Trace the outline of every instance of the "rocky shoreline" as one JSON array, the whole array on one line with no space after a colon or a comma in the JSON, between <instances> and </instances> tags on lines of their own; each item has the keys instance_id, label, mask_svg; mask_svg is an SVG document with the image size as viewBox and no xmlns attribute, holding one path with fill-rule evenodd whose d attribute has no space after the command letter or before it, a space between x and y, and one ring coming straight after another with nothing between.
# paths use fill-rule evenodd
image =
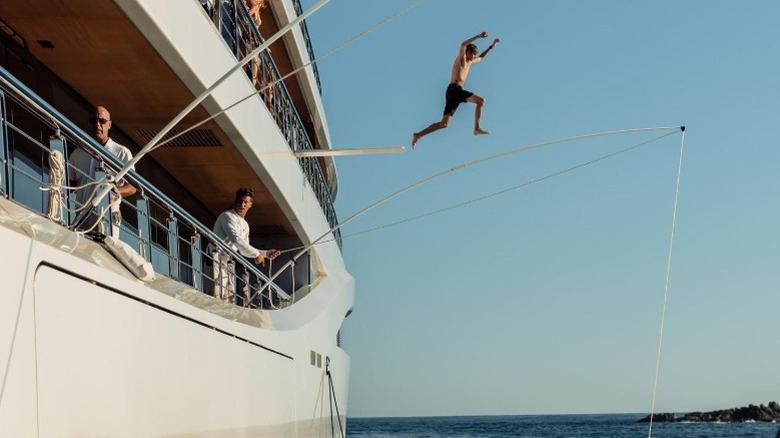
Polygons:
<instances>
[{"instance_id":1,"label":"rocky shoreline","mask_svg":"<svg viewBox=\"0 0 780 438\"><path fill-rule=\"evenodd\" d=\"M765 406L762 403L760 406L750 405L746 407L733 408L724 410L705 412L691 412L679 418L673 413L653 414L653 422L745 422L749 421L762 422L780 422L780 404L774 401ZM651 421L649 415L637 421L641 423Z\"/></svg>"}]
</instances>

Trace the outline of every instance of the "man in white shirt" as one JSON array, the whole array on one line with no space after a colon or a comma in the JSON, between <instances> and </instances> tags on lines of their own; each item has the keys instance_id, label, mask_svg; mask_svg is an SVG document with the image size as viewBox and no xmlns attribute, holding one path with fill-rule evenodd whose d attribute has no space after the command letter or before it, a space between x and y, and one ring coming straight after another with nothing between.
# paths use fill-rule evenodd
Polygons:
<instances>
[{"instance_id":1,"label":"man in white shirt","mask_svg":"<svg viewBox=\"0 0 780 438\"><path fill-rule=\"evenodd\" d=\"M97 106L94 110L93 115L88 119L95 138L105 149L125 163L129 162L133 157L129 149L113 141L109 136L112 123L109 112L105 107ZM100 161L84 149L78 148L69 156L68 176L73 186L83 186L94 181ZM96 188L95 184L76 190L76 201L79 208L90 201ZM136 188L123 179L116 182L118 194L123 197L130 196L136 193ZM86 221L81 225L81 229L91 229L95 223L96 215ZM118 206L111 212L118 214Z\"/></svg>"},{"instance_id":2,"label":"man in white shirt","mask_svg":"<svg viewBox=\"0 0 780 438\"><path fill-rule=\"evenodd\" d=\"M225 211L219 215L213 228L215 234L240 254L251 259L257 264L264 265L265 259L274 260L281 252L275 249L261 250L253 247L249 241L249 225L245 219L246 214L252 206L253 190L245 188L239 188L236 193L233 208ZM214 293L215 297L234 302L232 276L227 268L228 255L215 256L214 267L214 280L215 286ZM244 289L246 285L240 285L238 289Z\"/></svg>"}]
</instances>

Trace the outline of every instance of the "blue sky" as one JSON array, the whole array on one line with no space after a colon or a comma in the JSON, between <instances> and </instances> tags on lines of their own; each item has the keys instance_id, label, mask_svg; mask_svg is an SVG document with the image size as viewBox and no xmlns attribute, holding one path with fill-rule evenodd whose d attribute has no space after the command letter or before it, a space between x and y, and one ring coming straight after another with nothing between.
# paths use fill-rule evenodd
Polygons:
<instances>
[{"instance_id":1,"label":"blue sky","mask_svg":"<svg viewBox=\"0 0 780 438\"><path fill-rule=\"evenodd\" d=\"M482 50L495 36L503 40L484 62L473 67L464 88L487 98L483 124L490 136L472 136L473 105L462 104L448 128L423 138L416 150L397 155L337 158L340 186L336 207L342 220L397 189L456 165L534 143L581 134L630 128L687 125L656 412L710 410L780 400L778 313L780 306L780 211L777 200L779 70L777 21L780 5L777 1L608 1L430 0L318 63L331 135L335 148L407 145L413 132L440 118L451 65L461 41L486 30L491 38L476 41ZM619 156L467 207L344 240L345 260L357 283L356 307L341 331L343 344L352 357L349 416L395 416L650 412L681 136L676 134ZM650 132L571 142L513 155L455 172L389 202L343 227L344 236L496 192L614 152L659 135ZM333 0L308 20L316 54L321 54L411 3L401 1Z\"/></svg>"}]
</instances>

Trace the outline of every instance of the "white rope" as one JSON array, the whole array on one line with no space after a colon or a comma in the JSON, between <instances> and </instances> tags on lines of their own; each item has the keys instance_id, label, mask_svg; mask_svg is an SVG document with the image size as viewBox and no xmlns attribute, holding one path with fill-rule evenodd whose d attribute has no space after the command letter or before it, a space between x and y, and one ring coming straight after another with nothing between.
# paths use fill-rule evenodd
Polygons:
<instances>
[{"instance_id":1,"label":"white rope","mask_svg":"<svg viewBox=\"0 0 780 438\"><path fill-rule=\"evenodd\" d=\"M459 203L384 225L352 233L343 237L349 238L365 234L418 220L460 208L483 201L550 179L617 156L674 134L674 132L670 132L658 137L652 139L597 158L523 183Z\"/></svg>"},{"instance_id":2,"label":"white rope","mask_svg":"<svg viewBox=\"0 0 780 438\"><path fill-rule=\"evenodd\" d=\"M665 285L662 312L660 325L656 365L649 424L648 438L652 437L652 429L658 379L660 366L665 317L666 313L670 278L671 265L672 259L678 201L685 137L685 131L683 126L680 150L680 155L679 159L673 210L672 224L667 262Z\"/></svg>"},{"instance_id":3,"label":"white rope","mask_svg":"<svg viewBox=\"0 0 780 438\"><path fill-rule=\"evenodd\" d=\"M95 184L108 186L109 190L113 190L118 195L109 204L108 206L101 208L99 212L95 215L95 221L88 229L79 229L73 230L77 233L83 235L87 234L97 229L100 234L105 234L105 228L103 224L103 219L108 211L109 211L113 208L111 207L118 208L121 202L121 198L118 194L118 191L113 180L109 180L107 175L100 180L85 184L85 185L77 187L77 189L82 189ZM85 202L83 205L70 211L80 212L88 208L92 207L91 201L95 195L95 191L93 191L89 198Z\"/></svg>"},{"instance_id":4,"label":"white rope","mask_svg":"<svg viewBox=\"0 0 780 438\"><path fill-rule=\"evenodd\" d=\"M197 128L231 109L250 98L256 95L264 93L272 87L313 64L316 63L375 30L428 0L420 0L412 4L348 39L316 58L280 78L269 83L264 87L246 96L227 107L203 120L193 125L160 143L153 148L156 149Z\"/></svg>"},{"instance_id":5,"label":"white rope","mask_svg":"<svg viewBox=\"0 0 780 438\"><path fill-rule=\"evenodd\" d=\"M69 208L66 203L61 191L66 190L76 191L85 189L91 186L103 184L107 181L105 178L78 186L71 186L63 184L65 175L65 164L63 155L60 151L54 150L50 152L49 159L50 168L49 175L49 183L44 184L39 187L40 190L49 192L49 204L47 216L54 221L62 222L64 212L73 212L78 213L88 207L94 192L81 207Z\"/></svg>"},{"instance_id":6,"label":"white rope","mask_svg":"<svg viewBox=\"0 0 780 438\"><path fill-rule=\"evenodd\" d=\"M59 183L57 187L64 190L77 191L94 185L98 185L107 182L107 180L105 177L102 179L89 182L82 185L76 186L72 186ZM56 186L52 183L44 183L38 188L44 192L50 190ZM52 164L50 157L50 165ZM76 209L77 212L80 209ZM63 171L64 174L64 168Z\"/></svg>"},{"instance_id":7,"label":"white rope","mask_svg":"<svg viewBox=\"0 0 780 438\"><path fill-rule=\"evenodd\" d=\"M49 155L49 162L50 166L49 175L49 187L45 189L49 191L49 202L47 215L51 220L62 223L63 219L63 211L65 208L65 203L61 192L65 174L65 166L63 154L57 150L52 150Z\"/></svg>"},{"instance_id":8,"label":"white rope","mask_svg":"<svg viewBox=\"0 0 780 438\"><path fill-rule=\"evenodd\" d=\"M345 239L363 235L415 221L446 212L470 205L526 187L579 169L622 154L653 142L657 141L674 134L674 132L670 132L646 141L577 165L546 175L530 181L494 192L456 204L410 217L394 222L341 236ZM284 253L300 250L306 246L300 246L280 251ZM334 239L320 241L319 244L329 243L334 241Z\"/></svg>"},{"instance_id":9,"label":"white rope","mask_svg":"<svg viewBox=\"0 0 780 438\"><path fill-rule=\"evenodd\" d=\"M259 293L274 281L276 277L304 254L326 237L353 220L387 201L424 184L446 175L466 168L502 157L539 148L576 140L621 134L654 131L674 131L681 130L681 127L673 127L634 128L578 135L519 147L461 164L438 173L413 183L386 196L352 215L326 232L293 256L275 275L270 277L269 282Z\"/></svg>"}]
</instances>

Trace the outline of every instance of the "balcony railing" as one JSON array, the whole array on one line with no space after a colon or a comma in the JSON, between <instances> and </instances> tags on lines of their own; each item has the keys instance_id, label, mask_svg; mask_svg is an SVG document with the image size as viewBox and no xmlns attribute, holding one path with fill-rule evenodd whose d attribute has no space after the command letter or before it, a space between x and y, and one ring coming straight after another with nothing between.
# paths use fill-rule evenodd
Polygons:
<instances>
[{"instance_id":1,"label":"balcony railing","mask_svg":"<svg viewBox=\"0 0 780 438\"><path fill-rule=\"evenodd\" d=\"M260 96L293 151L315 149L307 133L285 85L280 79L281 75L268 51L264 51L244 67L247 77L260 92ZM243 0L221 0L214 4L209 0L195 0L204 8L237 60L243 59L264 41ZM335 228L338 224L331 191L318 160L312 157L301 157L298 163L306 176L318 200L331 228ZM342 247L341 232L337 229L334 236L340 248Z\"/></svg>"},{"instance_id":2,"label":"balcony railing","mask_svg":"<svg viewBox=\"0 0 780 438\"><path fill-rule=\"evenodd\" d=\"M310 59L310 61L316 60L313 49L305 20L300 23L301 30L305 42L307 47L307 51ZM316 63L311 64L316 82L318 86L319 93L322 93L320 78L318 70ZM296 13L299 17L303 12L303 10L299 0L292 0Z\"/></svg>"},{"instance_id":3,"label":"balcony railing","mask_svg":"<svg viewBox=\"0 0 780 438\"><path fill-rule=\"evenodd\" d=\"M156 272L205 293L229 298L237 305L256 308L270 308L281 304L280 298L296 300L295 291L306 291L311 280L310 261L306 256L294 265L294 271L282 273L273 284L269 284L269 276L239 254L177 204L135 172L131 171L124 178L139 190L135 202L121 201L122 222L114 221L105 199L97 208L94 218L95 228L116 236L135 249L152 264ZM0 194L42 215L49 211L49 194L40 187L58 190L50 180L51 166L48 159L54 150L64 155L65 173L84 171L68 164L68 157L77 149L82 149L97 159L100 164L94 180L100 182L103 175L116 173L124 164L5 70L0 67ZM76 227L78 203L74 192L60 188L58 193L67 209L63 217L54 220L67 227ZM280 257L276 263L284 263L289 254Z\"/></svg>"}]
</instances>

